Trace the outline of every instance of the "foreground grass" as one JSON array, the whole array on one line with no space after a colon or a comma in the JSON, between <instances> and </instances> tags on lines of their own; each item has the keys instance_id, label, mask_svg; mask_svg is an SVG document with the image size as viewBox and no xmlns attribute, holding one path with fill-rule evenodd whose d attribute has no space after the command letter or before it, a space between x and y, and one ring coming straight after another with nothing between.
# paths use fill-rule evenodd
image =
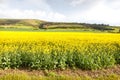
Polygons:
<instances>
[{"instance_id":1,"label":"foreground grass","mask_svg":"<svg viewBox=\"0 0 120 80\"><path fill-rule=\"evenodd\" d=\"M88 76L66 76L60 75L62 76L56 75L42 76L31 76L24 73L22 74L9 74L2 76L0 76L0 80L120 80L120 75L113 74L105 76L101 76L96 78L92 78Z\"/></svg>"},{"instance_id":2,"label":"foreground grass","mask_svg":"<svg viewBox=\"0 0 120 80\"><path fill-rule=\"evenodd\" d=\"M92 71L88 70L75 69L73 70L74 69L58 70L27 70L23 69L19 70L18 69L14 69L0 70L0 80L120 80L120 65L118 65L118 66L107 69L99 70Z\"/></svg>"}]
</instances>

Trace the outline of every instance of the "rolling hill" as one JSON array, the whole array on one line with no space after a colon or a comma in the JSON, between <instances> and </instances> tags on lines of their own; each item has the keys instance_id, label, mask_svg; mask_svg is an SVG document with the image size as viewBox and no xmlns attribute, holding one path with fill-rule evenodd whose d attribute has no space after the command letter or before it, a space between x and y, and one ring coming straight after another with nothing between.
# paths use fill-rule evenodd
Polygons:
<instances>
[{"instance_id":1,"label":"rolling hill","mask_svg":"<svg viewBox=\"0 0 120 80\"><path fill-rule=\"evenodd\" d=\"M27 28L25 27L30 28L38 28L39 25L45 21L33 19L0 19L0 27L5 28Z\"/></svg>"},{"instance_id":2,"label":"rolling hill","mask_svg":"<svg viewBox=\"0 0 120 80\"><path fill-rule=\"evenodd\" d=\"M114 32L118 32L120 31L119 27L114 27L104 24L96 24L82 23L73 23L59 22L49 22L41 20L33 19L0 19L0 30L1 28L4 29L2 28L6 29L10 29L14 28L15 29L29 29L33 30L34 29L39 29L37 30L42 29L46 30L51 29L56 29L54 30L62 29L66 30L71 29L77 30L90 31L103 31Z\"/></svg>"}]
</instances>

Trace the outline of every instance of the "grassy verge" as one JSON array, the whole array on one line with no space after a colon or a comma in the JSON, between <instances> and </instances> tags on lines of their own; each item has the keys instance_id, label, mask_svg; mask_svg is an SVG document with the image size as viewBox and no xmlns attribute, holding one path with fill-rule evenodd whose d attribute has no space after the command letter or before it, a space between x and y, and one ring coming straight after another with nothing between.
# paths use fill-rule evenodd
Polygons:
<instances>
[{"instance_id":1,"label":"grassy verge","mask_svg":"<svg viewBox=\"0 0 120 80\"><path fill-rule=\"evenodd\" d=\"M104 32L106 31L102 31L90 29L38 29L32 28L34 29L30 28L0 28L0 31L23 31L36 32Z\"/></svg>"},{"instance_id":2,"label":"grassy verge","mask_svg":"<svg viewBox=\"0 0 120 80\"><path fill-rule=\"evenodd\" d=\"M24 73L22 74L9 74L2 76L0 76L0 80L119 80L120 79L120 75L113 74L105 76L101 76L96 78L92 78L88 76L66 76L60 75L62 76L56 75L42 76L31 76Z\"/></svg>"}]
</instances>

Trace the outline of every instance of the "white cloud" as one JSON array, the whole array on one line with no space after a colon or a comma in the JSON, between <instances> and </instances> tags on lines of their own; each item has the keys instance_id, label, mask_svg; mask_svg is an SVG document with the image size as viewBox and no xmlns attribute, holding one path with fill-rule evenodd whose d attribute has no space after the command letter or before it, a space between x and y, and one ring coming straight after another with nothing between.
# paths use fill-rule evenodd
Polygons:
<instances>
[{"instance_id":1,"label":"white cloud","mask_svg":"<svg viewBox=\"0 0 120 80\"><path fill-rule=\"evenodd\" d=\"M18 4L22 3L20 4L23 5L23 8L27 8L25 7L30 8L37 10L44 10L51 11L52 10L50 6L47 2L47 0L24 0L19 3ZM16 2L18 2L17 0Z\"/></svg>"},{"instance_id":2,"label":"white cloud","mask_svg":"<svg viewBox=\"0 0 120 80\"><path fill-rule=\"evenodd\" d=\"M120 0L115 0L108 2L107 0L106 5L107 3L109 7L115 9L120 9Z\"/></svg>"},{"instance_id":3,"label":"white cloud","mask_svg":"<svg viewBox=\"0 0 120 80\"><path fill-rule=\"evenodd\" d=\"M105 4L104 5L104 1L96 5L91 9L87 11L84 13L84 17L86 18L86 21L91 22L104 23L114 25L120 25L120 21L119 23L120 19L120 14L119 16L120 12L120 8L119 10L114 10L116 9L111 8Z\"/></svg>"},{"instance_id":4,"label":"white cloud","mask_svg":"<svg viewBox=\"0 0 120 80\"><path fill-rule=\"evenodd\" d=\"M40 19L52 21L56 21L56 20L60 21L64 19L66 17L64 15L56 12L48 12L42 11L38 10L40 11L26 10L19 10L15 9L17 10L3 10L5 11L1 10L0 11L0 17L3 18L9 18L22 19Z\"/></svg>"},{"instance_id":5,"label":"white cloud","mask_svg":"<svg viewBox=\"0 0 120 80\"><path fill-rule=\"evenodd\" d=\"M82 4L85 0L72 0L70 4L70 5L75 6Z\"/></svg>"},{"instance_id":6,"label":"white cloud","mask_svg":"<svg viewBox=\"0 0 120 80\"><path fill-rule=\"evenodd\" d=\"M87 7L91 6L93 6L91 5L97 2L101 1L103 0L71 0L70 5L74 7L81 6L81 7L84 6L89 6Z\"/></svg>"},{"instance_id":7,"label":"white cloud","mask_svg":"<svg viewBox=\"0 0 120 80\"><path fill-rule=\"evenodd\" d=\"M52 21L62 21L65 17L66 16L57 12L52 11L52 10L48 4L47 5L46 0L23 0L21 3L20 1L19 5L23 6L24 9L22 9L16 8L19 6L14 7L14 8L9 5L11 5L11 1L12 1L14 0L3 0L4 2L0 4L0 18L8 18L23 19L38 19ZM25 8L29 6L30 7L33 7L29 9L27 9ZM15 4L18 4L17 2L17 0L13 2L17 3Z\"/></svg>"},{"instance_id":8,"label":"white cloud","mask_svg":"<svg viewBox=\"0 0 120 80\"><path fill-rule=\"evenodd\" d=\"M58 12L53 10L55 8L51 8L51 5L53 5L48 2L51 0L2 0L2 1L0 0L0 18L23 18L34 19L38 19L50 21L64 21L69 22L67 21L76 22L83 22L98 23L102 23L114 25L120 25L120 0L68 0L69 2L65 4L68 5L73 5L71 6L67 6L71 8L67 8L61 9L61 7L55 6L58 10L59 12L59 9L63 10L64 15ZM73 9L77 9L76 11ZM61 5L62 7L62 2ZM80 9L83 8L82 10Z\"/></svg>"}]
</instances>

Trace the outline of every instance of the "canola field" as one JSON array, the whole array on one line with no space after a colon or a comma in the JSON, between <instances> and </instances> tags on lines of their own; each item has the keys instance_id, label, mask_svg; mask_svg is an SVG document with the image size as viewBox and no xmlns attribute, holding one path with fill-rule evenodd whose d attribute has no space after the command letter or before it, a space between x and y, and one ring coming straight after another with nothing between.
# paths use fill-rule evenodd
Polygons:
<instances>
[{"instance_id":1,"label":"canola field","mask_svg":"<svg viewBox=\"0 0 120 80\"><path fill-rule=\"evenodd\" d=\"M89 33L69 32L13 32L1 31L0 34L0 68L4 69L15 68L22 68L35 69L39 70L44 69L52 70L54 69L79 68L85 70L94 70L106 68L114 66L118 64L120 64L120 34L106 33Z\"/></svg>"}]
</instances>

